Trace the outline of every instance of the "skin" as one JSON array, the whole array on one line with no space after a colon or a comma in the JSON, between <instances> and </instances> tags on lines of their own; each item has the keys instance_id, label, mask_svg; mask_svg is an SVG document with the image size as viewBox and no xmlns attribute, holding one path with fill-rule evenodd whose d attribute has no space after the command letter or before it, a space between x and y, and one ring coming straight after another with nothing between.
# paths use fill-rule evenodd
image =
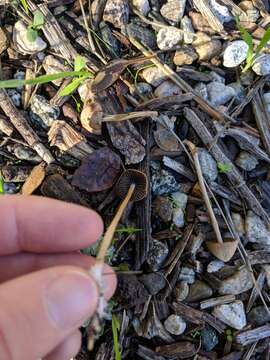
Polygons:
<instances>
[{"instance_id":1,"label":"skin","mask_svg":"<svg viewBox=\"0 0 270 360\"><path fill-rule=\"evenodd\" d=\"M101 218L93 211L76 205L64 203L55 200L38 197L10 196L1 196L0 203L1 235L0 246L0 346L1 360L36 360L41 358L45 360L68 360L75 356L79 350L81 343L81 337L78 328L95 312L98 300L98 287L87 271L95 263L94 259L79 253L79 249L89 246L95 242L101 235L103 231L103 224ZM113 272L108 266L104 265L105 294L108 300L113 294L116 286L116 278Z\"/></svg>"}]
</instances>

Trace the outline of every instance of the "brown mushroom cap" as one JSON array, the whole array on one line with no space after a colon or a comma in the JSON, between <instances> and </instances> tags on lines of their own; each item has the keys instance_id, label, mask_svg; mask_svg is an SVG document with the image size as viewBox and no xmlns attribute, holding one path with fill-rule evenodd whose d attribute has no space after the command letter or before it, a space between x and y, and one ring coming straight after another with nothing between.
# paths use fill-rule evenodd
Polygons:
<instances>
[{"instance_id":1,"label":"brown mushroom cap","mask_svg":"<svg viewBox=\"0 0 270 360\"><path fill-rule=\"evenodd\" d=\"M119 178L118 182L116 186L116 191L118 196L123 199L126 195L129 189L132 184L135 184L135 189L132 196L130 200L133 201L139 201L145 198L147 194L148 190L148 181L146 175L142 172L137 170L131 169L124 171L120 178Z\"/></svg>"}]
</instances>

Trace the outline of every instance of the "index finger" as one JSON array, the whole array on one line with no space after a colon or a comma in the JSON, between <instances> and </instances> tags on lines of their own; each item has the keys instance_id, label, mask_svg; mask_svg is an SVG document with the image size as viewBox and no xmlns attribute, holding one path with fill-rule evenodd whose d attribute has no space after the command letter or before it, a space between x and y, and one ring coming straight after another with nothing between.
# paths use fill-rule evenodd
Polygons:
<instances>
[{"instance_id":1,"label":"index finger","mask_svg":"<svg viewBox=\"0 0 270 360\"><path fill-rule=\"evenodd\" d=\"M42 197L32 196L19 196L5 195L0 198L0 255L5 255L12 254L23 251L28 252L42 253L51 252L67 252L77 250L91 245L101 236L103 229L103 224L99 215L92 210L80 206Z\"/></svg>"}]
</instances>

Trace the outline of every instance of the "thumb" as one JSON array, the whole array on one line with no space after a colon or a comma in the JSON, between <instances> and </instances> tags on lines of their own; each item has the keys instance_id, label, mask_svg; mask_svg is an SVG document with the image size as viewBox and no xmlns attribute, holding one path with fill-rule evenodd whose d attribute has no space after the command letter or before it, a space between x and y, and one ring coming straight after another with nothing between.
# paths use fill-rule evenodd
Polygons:
<instances>
[{"instance_id":1,"label":"thumb","mask_svg":"<svg viewBox=\"0 0 270 360\"><path fill-rule=\"evenodd\" d=\"M89 317L93 314L96 308L98 299L98 290L95 282L87 273L79 268L68 266L61 266L39 271L16 279L5 283L0 286L0 348L1 360L32 360L43 357L50 352Z\"/></svg>"}]
</instances>

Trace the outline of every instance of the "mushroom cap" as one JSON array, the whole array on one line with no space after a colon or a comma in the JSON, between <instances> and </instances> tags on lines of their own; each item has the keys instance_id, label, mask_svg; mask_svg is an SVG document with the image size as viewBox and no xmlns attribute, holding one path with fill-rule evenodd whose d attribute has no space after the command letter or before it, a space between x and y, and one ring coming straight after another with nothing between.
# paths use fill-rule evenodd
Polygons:
<instances>
[{"instance_id":1,"label":"mushroom cap","mask_svg":"<svg viewBox=\"0 0 270 360\"><path fill-rule=\"evenodd\" d=\"M129 169L125 171L124 171L120 178L119 179L116 185L116 192L118 196L122 199L125 198L126 195L129 189L132 184L135 184L135 188L132 196L130 200L133 201L139 201L143 199L147 196L148 190L148 180L146 176L143 172L133 169Z\"/></svg>"}]
</instances>

